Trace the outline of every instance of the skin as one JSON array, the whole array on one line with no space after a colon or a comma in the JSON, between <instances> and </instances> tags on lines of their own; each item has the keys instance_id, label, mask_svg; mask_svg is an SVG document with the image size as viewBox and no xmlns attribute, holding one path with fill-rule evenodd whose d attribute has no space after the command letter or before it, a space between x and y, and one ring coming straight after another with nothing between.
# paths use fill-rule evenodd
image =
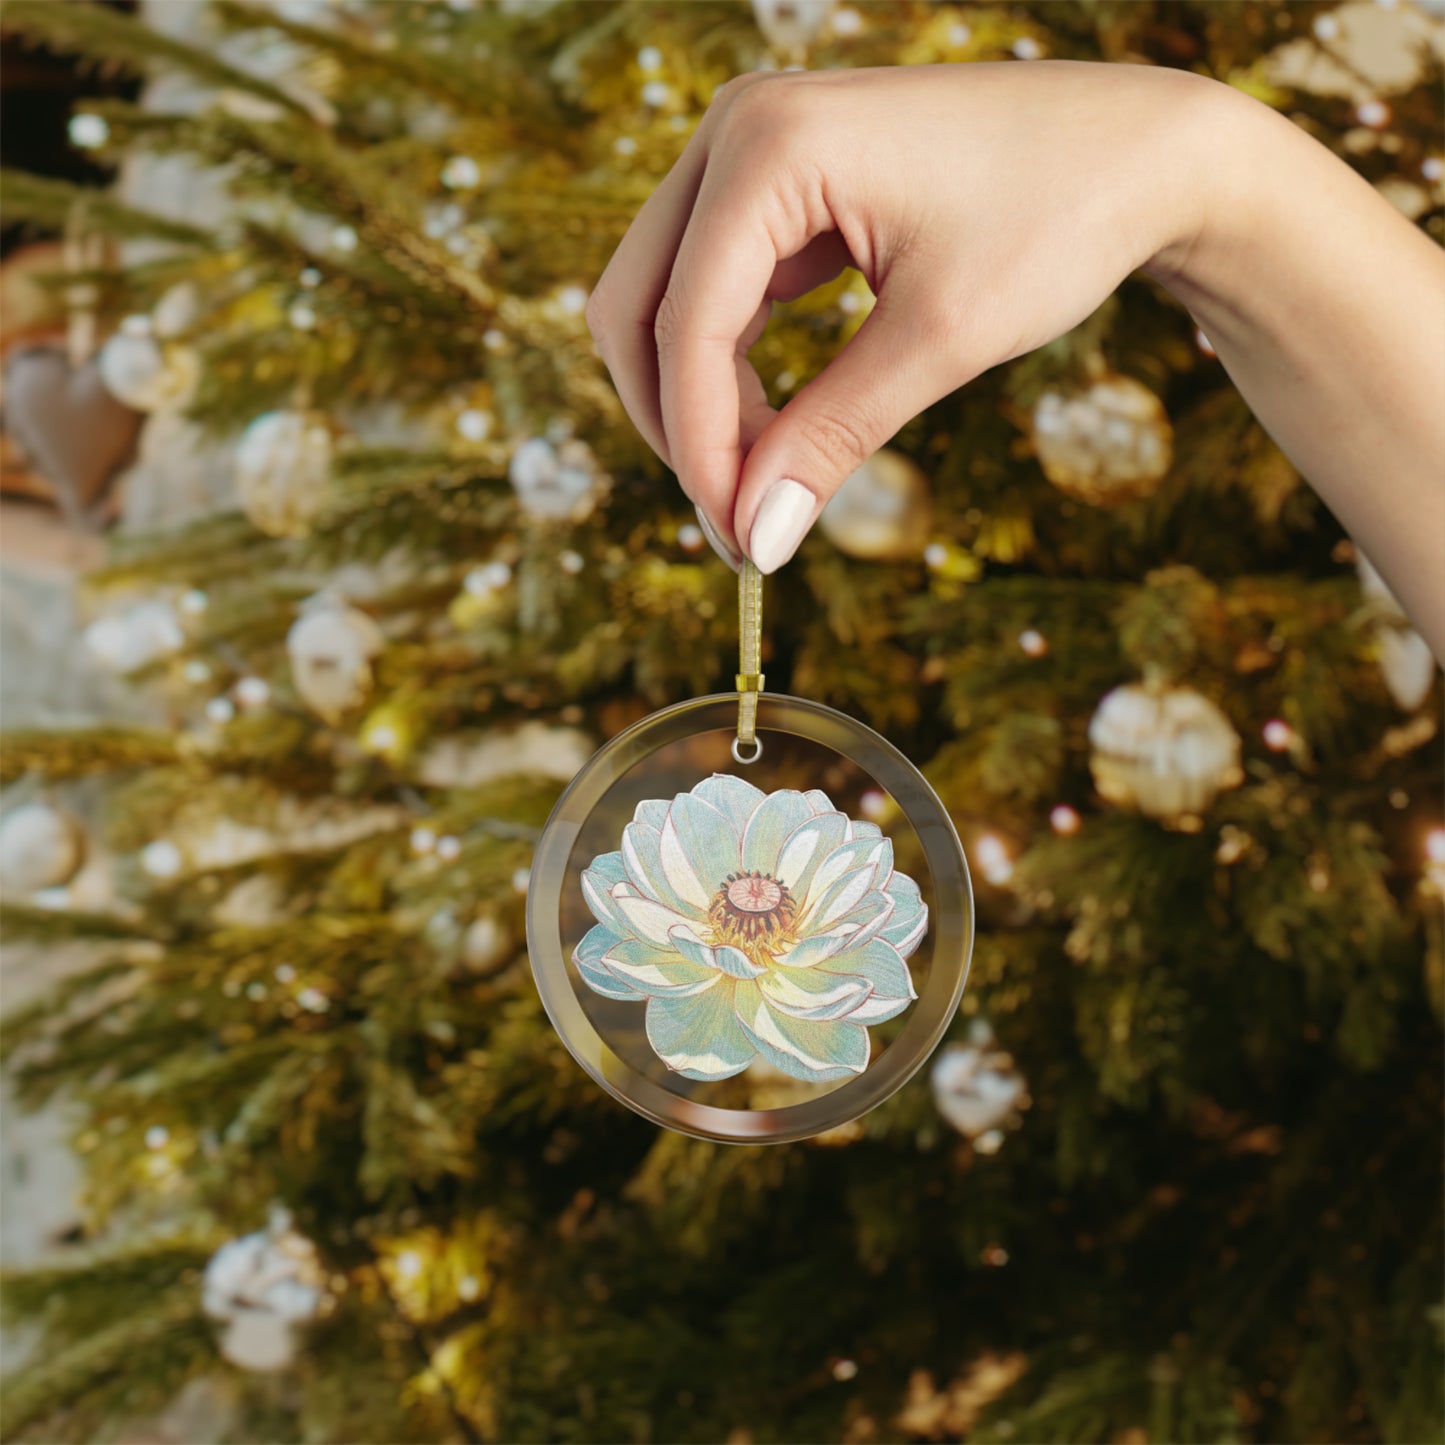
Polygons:
<instances>
[{"instance_id":1,"label":"skin","mask_svg":"<svg viewBox=\"0 0 1445 1445\"><path fill-rule=\"evenodd\" d=\"M676 165L639 212L590 298L587 321L631 419L684 487L724 554L761 546L774 569L779 548L752 534L762 498L781 477L802 483L802 519L808 526L844 479L915 414L988 369L1043 345L1082 321L1136 268L1154 277L1189 309L1255 414L1370 557L1439 658L1445 642L1445 255L1337 158L1274 112L1224 85L1174 69L1056 61L742 76L723 86ZM855 338L779 412L771 408L746 354L766 326L772 302L802 295L851 265L863 274L878 302Z\"/></svg>"}]
</instances>

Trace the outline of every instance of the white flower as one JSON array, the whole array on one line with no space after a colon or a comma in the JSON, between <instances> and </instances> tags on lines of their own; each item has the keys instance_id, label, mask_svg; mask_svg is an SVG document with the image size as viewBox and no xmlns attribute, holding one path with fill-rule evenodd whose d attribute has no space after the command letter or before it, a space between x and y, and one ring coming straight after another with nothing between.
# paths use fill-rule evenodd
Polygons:
<instances>
[{"instance_id":1,"label":"white flower","mask_svg":"<svg viewBox=\"0 0 1445 1445\"><path fill-rule=\"evenodd\" d=\"M612 999L645 1001L648 1041L670 1069L692 1079L720 1080L741 1072L758 1054L791 1077L821 1082L863 1073L869 1062L867 1026L901 1014L916 996L906 961L926 934L928 915L916 882L893 869L893 845L874 824L849 820L820 790L766 793L736 777L716 775L670 801L644 800L624 832L622 850L597 857L581 879L588 906L598 921L572 955L589 988Z\"/></svg>"}]
</instances>

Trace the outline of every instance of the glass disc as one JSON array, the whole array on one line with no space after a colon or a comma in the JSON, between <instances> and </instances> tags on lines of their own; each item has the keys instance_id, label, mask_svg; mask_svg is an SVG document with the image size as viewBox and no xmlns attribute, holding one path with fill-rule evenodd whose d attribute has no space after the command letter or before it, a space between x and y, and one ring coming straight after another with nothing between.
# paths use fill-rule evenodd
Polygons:
<instances>
[{"instance_id":1,"label":"glass disc","mask_svg":"<svg viewBox=\"0 0 1445 1445\"><path fill-rule=\"evenodd\" d=\"M848 1123L896 1092L928 1058L958 1009L972 949L975 916L968 868L954 827L940 800L913 764L879 733L833 709L799 698L763 693L758 710L759 756L744 764L735 755L738 696L729 693L692 700L651 715L607 743L572 780L551 814L537 847L528 891L527 930L534 977L548 1015L570 1052L597 1083L630 1108L659 1124L699 1137L732 1142L780 1142L804 1138Z\"/></svg>"}]
</instances>

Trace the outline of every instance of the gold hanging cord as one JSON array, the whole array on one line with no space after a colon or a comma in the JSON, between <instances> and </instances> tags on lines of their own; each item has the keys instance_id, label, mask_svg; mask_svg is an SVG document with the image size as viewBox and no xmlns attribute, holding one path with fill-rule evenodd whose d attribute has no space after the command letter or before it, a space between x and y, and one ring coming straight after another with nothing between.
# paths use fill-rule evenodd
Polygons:
<instances>
[{"instance_id":1,"label":"gold hanging cord","mask_svg":"<svg viewBox=\"0 0 1445 1445\"><path fill-rule=\"evenodd\" d=\"M744 560L739 573L739 638L740 670L736 677L739 705L737 735L732 744L732 755L739 764L754 763L762 754L762 745L756 734L758 702L765 680L761 670L762 593L763 587L762 575L750 560Z\"/></svg>"}]
</instances>

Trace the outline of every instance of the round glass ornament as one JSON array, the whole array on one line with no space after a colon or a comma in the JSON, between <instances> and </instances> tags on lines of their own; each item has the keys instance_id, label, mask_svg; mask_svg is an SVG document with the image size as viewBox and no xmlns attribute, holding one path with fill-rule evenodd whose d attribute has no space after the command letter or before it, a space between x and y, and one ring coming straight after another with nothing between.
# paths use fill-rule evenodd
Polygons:
<instances>
[{"instance_id":1,"label":"round glass ornament","mask_svg":"<svg viewBox=\"0 0 1445 1445\"><path fill-rule=\"evenodd\" d=\"M942 803L913 764L884 737L838 711L807 700L751 690L756 736L739 743L739 694L702 697L657 712L612 739L581 769L558 801L537 845L528 891L527 932L534 977L547 1014L574 1058L611 1095L655 1123L695 1136L729 1142L787 1142L844 1126L895 1093L929 1057L958 1010L973 945L974 911L968 868L954 827Z\"/></svg>"}]
</instances>

